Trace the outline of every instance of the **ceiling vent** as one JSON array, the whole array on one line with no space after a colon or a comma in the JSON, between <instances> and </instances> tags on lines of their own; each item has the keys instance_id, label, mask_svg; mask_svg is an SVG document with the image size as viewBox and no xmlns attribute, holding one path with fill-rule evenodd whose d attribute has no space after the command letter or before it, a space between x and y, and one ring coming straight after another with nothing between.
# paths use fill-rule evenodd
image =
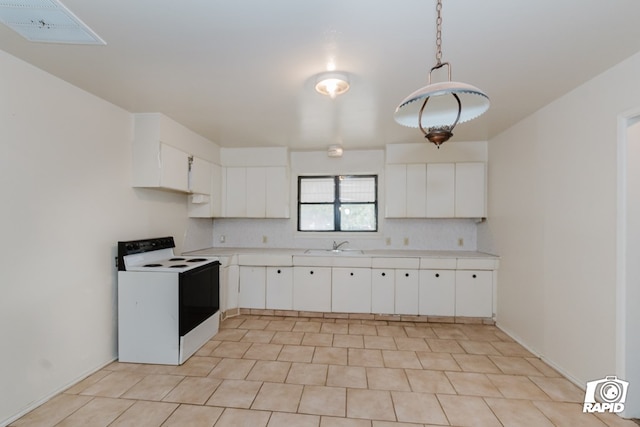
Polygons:
<instances>
[{"instance_id":1,"label":"ceiling vent","mask_svg":"<svg viewBox=\"0 0 640 427\"><path fill-rule=\"evenodd\" d=\"M0 0L0 21L28 40L34 42L80 44L107 45L105 41L101 38L62 4L56 0Z\"/></svg>"}]
</instances>

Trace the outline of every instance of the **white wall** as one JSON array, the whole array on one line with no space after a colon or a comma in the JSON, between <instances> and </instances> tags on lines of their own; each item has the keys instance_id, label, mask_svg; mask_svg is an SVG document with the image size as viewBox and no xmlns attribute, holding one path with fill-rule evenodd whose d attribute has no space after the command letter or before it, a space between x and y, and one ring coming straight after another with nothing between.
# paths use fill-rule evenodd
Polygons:
<instances>
[{"instance_id":1,"label":"white wall","mask_svg":"<svg viewBox=\"0 0 640 427\"><path fill-rule=\"evenodd\" d=\"M175 235L179 250L196 248L185 246L185 241L201 245L201 238L187 239L186 196L152 190L131 188L131 161L132 117L129 113L89 94L0 51L0 240L0 343L0 426L116 357L116 271L114 265L116 241L163 235ZM212 230L201 223L193 223L196 230L210 237Z\"/></svg>"},{"instance_id":2,"label":"white wall","mask_svg":"<svg viewBox=\"0 0 640 427\"><path fill-rule=\"evenodd\" d=\"M479 248L496 251L502 256L498 278L498 324L579 383L616 373L616 238L617 116L640 105L640 53L627 60L561 98L489 141L489 222L481 227Z\"/></svg>"}]
</instances>

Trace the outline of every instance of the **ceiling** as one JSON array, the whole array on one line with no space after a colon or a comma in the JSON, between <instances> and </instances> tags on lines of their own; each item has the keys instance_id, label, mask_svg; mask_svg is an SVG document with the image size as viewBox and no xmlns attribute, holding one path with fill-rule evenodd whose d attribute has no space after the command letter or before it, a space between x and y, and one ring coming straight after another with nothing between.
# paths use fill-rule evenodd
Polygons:
<instances>
[{"instance_id":1,"label":"ceiling","mask_svg":"<svg viewBox=\"0 0 640 427\"><path fill-rule=\"evenodd\" d=\"M288 146L296 150L323 149L332 144L342 144L345 149L381 147L388 143L424 141L420 131L402 127L393 120L393 111L403 98L426 83L429 70L435 63L435 0L190 0L61 0L65 5L108 44L99 46L30 43L5 26L0 24L0 48L42 69L131 112L161 112L222 146ZM457 126L452 140L487 140L558 97L640 50L639 0L443 0L443 60L451 63L453 80L473 84L488 93L492 108L477 120ZM325 71L330 62L350 76L351 90L333 100L314 92L315 74Z\"/></svg>"}]
</instances>

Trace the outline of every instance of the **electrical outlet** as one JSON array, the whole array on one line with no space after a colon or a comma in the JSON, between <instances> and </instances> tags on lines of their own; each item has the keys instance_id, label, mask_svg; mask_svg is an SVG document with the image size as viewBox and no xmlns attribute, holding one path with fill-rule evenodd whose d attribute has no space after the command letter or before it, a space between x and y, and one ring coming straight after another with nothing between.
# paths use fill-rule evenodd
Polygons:
<instances>
[{"instance_id":1,"label":"electrical outlet","mask_svg":"<svg viewBox=\"0 0 640 427\"><path fill-rule=\"evenodd\" d=\"M408 246L409 244L409 239L408 237L404 237L404 246Z\"/></svg>"},{"instance_id":2,"label":"electrical outlet","mask_svg":"<svg viewBox=\"0 0 640 427\"><path fill-rule=\"evenodd\" d=\"M464 239L462 238L458 238L458 246L460 247L464 246Z\"/></svg>"},{"instance_id":3,"label":"electrical outlet","mask_svg":"<svg viewBox=\"0 0 640 427\"><path fill-rule=\"evenodd\" d=\"M268 242L268 239L266 235L263 235L262 238L262 243L265 244Z\"/></svg>"},{"instance_id":4,"label":"electrical outlet","mask_svg":"<svg viewBox=\"0 0 640 427\"><path fill-rule=\"evenodd\" d=\"M225 243L226 239L225 235L220 235L219 240L220 243Z\"/></svg>"},{"instance_id":5,"label":"electrical outlet","mask_svg":"<svg viewBox=\"0 0 640 427\"><path fill-rule=\"evenodd\" d=\"M392 245L391 244L391 238L387 237L385 240L385 244L388 246Z\"/></svg>"}]
</instances>

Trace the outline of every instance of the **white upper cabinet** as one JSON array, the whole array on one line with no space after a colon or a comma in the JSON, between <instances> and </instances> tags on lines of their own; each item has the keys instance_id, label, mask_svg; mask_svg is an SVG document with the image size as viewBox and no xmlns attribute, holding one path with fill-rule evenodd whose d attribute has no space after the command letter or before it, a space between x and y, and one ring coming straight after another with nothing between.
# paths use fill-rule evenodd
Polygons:
<instances>
[{"instance_id":1,"label":"white upper cabinet","mask_svg":"<svg viewBox=\"0 0 640 427\"><path fill-rule=\"evenodd\" d=\"M407 199L407 180L406 165L402 164L393 164L385 166L385 216L391 218L406 217L407 215L406 207Z\"/></svg>"},{"instance_id":2,"label":"white upper cabinet","mask_svg":"<svg viewBox=\"0 0 640 427\"><path fill-rule=\"evenodd\" d=\"M455 188L455 165L452 163L435 163L426 165L426 216L430 218L452 218L455 214L455 198L454 194Z\"/></svg>"},{"instance_id":3,"label":"white upper cabinet","mask_svg":"<svg viewBox=\"0 0 640 427\"><path fill-rule=\"evenodd\" d=\"M462 218L482 218L486 217L486 181L485 164L480 162L472 162L468 163L457 163L455 166L455 217Z\"/></svg>"},{"instance_id":4,"label":"white upper cabinet","mask_svg":"<svg viewBox=\"0 0 640 427\"><path fill-rule=\"evenodd\" d=\"M189 155L185 152L164 143L159 143L159 158L157 171L158 179L158 187L185 192L189 191L188 179L189 171Z\"/></svg>"},{"instance_id":5,"label":"white upper cabinet","mask_svg":"<svg viewBox=\"0 0 640 427\"><path fill-rule=\"evenodd\" d=\"M229 217L247 217L247 168L241 167L227 167L225 173L225 193L224 216Z\"/></svg>"},{"instance_id":6,"label":"white upper cabinet","mask_svg":"<svg viewBox=\"0 0 640 427\"><path fill-rule=\"evenodd\" d=\"M427 213L427 169L425 164L408 164L406 167L406 177L407 181L406 186L407 201L406 199L407 213L407 217L412 217L416 218L425 217Z\"/></svg>"},{"instance_id":7,"label":"white upper cabinet","mask_svg":"<svg viewBox=\"0 0 640 427\"><path fill-rule=\"evenodd\" d=\"M210 162L192 155L189 172L189 190L191 193L204 194L210 195L212 188L212 165Z\"/></svg>"},{"instance_id":8,"label":"white upper cabinet","mask_svg":"<svg viewBox=\"0 0 640 427\"><path fill-rule=\"evenodd\" d=\"M225 183L225 217L264 218L289 218L289 185L287 168L283 166L275 166L273 167L227 167Z\"/></svg>"},{"instance_id":9,"label":"white upper cabinet","mask_svg":"<svg viewBox=\"0 0 640 427\"><path fill-rule=\"evenodd\" d=\"M192 188L193 195L189 196L188 201L188 217L209 218L222 216L222 167L216 164L207 162L209 170L208 174L209 178L208 192L195 190L201 189L204 190L204 183L199 184L194 188ZM208 175L205 173L197 174L201 176ZM193 173L193 165L192 170Z\"/></svg>"}]
</instances>

